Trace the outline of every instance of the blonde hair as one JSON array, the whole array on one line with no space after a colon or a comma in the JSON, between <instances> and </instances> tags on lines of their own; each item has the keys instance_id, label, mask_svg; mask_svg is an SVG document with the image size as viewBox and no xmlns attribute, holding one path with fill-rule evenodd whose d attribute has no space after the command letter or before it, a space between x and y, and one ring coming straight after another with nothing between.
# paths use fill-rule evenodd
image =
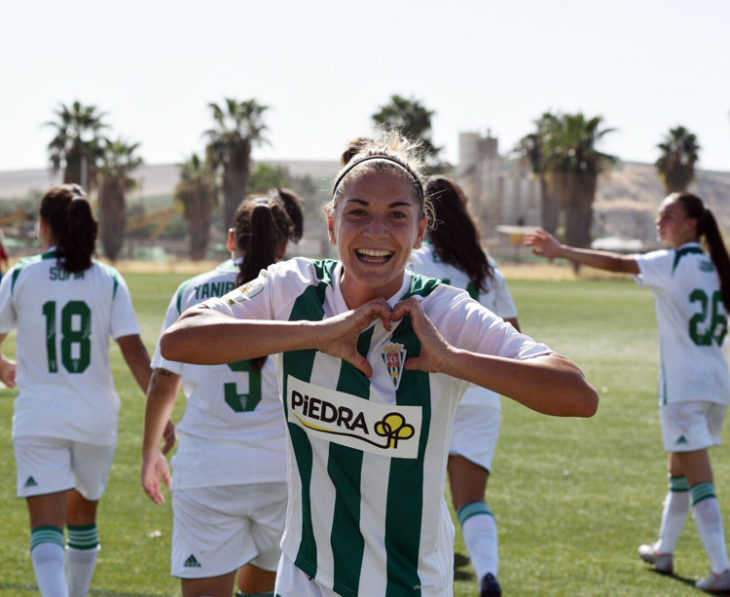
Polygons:
<instances>
[{"instance_id":1,"label":"blonde hair","mask_svg":"<svg viewBox=\"0 0 730 597\"><path fill-rule=\"evenodd\" d=\"M341 156L342 167L334 181L332 191L332 198L325 208L328 213L334 211L338 200L342 195L346 187L352 184L363 176L370 173L384 173L393 174L408 182L412 188L421 213L427 216L429 221L432 221L430 204L424 190L424 179L421 173L423 148L421 143L408 140L395 130L382 131L378 139L361 136L350 140Z\"/></svg>"}]
</instances>

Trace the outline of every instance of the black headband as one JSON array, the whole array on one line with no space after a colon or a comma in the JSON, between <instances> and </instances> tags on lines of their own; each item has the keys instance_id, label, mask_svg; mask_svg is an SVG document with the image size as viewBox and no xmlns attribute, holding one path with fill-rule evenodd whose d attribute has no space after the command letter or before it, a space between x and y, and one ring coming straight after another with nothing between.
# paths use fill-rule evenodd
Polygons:
<instances>
[{"instance_id":1,"label":"black headband","mask_svg":"<svg viewBox=\"0 0 730 597\"><path fill-rule=\"evenodd\" d=\"M420 200L423 200L425 195L422 182L410 167L398 160L386 154L372 154L356 160L350 163L338 176L333 185L332 192L333 196L344 177L357 166L367 161L378 160L387 161L396 165L407 173L414 183L418 191Z\"/></svg>"}]
</instances>

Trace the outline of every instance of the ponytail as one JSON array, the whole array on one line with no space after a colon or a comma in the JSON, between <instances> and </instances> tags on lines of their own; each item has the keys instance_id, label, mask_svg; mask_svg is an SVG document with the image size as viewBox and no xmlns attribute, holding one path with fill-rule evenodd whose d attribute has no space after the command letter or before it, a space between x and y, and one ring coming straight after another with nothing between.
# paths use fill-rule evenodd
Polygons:
<instances>
[{"instance_id":1,"label":"ponytail","mask_svg":"<svg viewBox=\"0 0 730 597\"><path fill-rule=\"evenodd\" d=\"M455 182L444 176L432 176L426 183L426 193L430 199L435 219L434 226L429 232L428 238L433 245L436 253L444 263L450 264L465 272L472 284L484 291L488 291L487 282L494 277L494 270L481 246L479 229L468 208L467 198L462 189Z\"/></svg>"},{"instance_id":2,"label":"ponytail","mask_svg":"<svg viewBox=\"0 0 730 597\"><path fill-rule=\"evenodd\" d=\"M44 195L39 212L40 216L50 228L54 240L57 247L57 264L70 273L79 273L91 267L92 263L91 258L94 252L98 228L97 223L94 219L83 189L78 184L65 184L53 188Z\"/></svg>"},{"instance_id":3,"label":"ponytail","mask_svg":"<svg viewBox=\"0 0 730 597\"><path fill-rule=\"evenodd\" d=\"M236 281L237 287L256 278L262 270L276 261L276 250L280 243L277 242L276 227L270 208L265 203L259 203L253 207L250 216L250 227L251 233L245 236L246 247L239 247L246 256L240 267Z\"/></svg>"},{"instance_id":4,"label":"ponytail","mask_svg":"<svg viewBox=\"0 0 730 597\"><path fill-rule=\"evenodd\" d=\"M303 235L303 222L302 199L296 192L288 188L281 188L277 187L269 192L280 199L292 223L289 239L292 243L298 243L301 239Z\"/></svg>"},{"instance_id":5,"label":"ponytail","mask_svg":"<svg viewBox=\"0 0 730 597\"><path fill-rule=\"evenodd\" d=\"M711 210L705 207L701 199L695 195L686 192L682 193L675 193L673 199L681 204L686 216L697 221L697 234L698 238L704 237L707 249L719 275L721 292L726 309L730 310L730 259L715 217Z\"/></svg>"},{"instance_id":6,"label":"ponytail","mask_svg":"<svg viewBox=\"0 0 730 597\"><path fill-rule=\"evenodd\" d=\"M281 200L273 196L244 200L239 206L234 216L233 224L237 248L244 258L240 265L236 281L237 287L258 277L261 271L275 262L278 254L292 234L293 224ZM254 368L260 370L266 360L266 356L251 359Z\"/></svg>"}]
</instances>

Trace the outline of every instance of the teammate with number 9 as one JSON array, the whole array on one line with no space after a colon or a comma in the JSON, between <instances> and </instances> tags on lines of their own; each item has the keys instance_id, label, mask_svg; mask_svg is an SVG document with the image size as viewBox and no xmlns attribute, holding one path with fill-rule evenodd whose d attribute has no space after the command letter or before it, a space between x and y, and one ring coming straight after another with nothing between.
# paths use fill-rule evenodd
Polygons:
<instances>
[{"instance_id":1,"label":"teammate with number 9","mask_svg":"<svg viewBox=\"0 0 730 597\"><path fill-rule=\"evenodd\" d=\"M525 239L535 253L549 258L560 257L596 268L633 274L639 284L651 288L655 294L661 353L659 385L659 401L664 447L668 453L669 491L664 504L659 539L653 544L639 546L639 556L662 573L673 572L673 554L691 504L698 530L711 563L711 574L696 583L696 587L712 592L730 590L730 573L721 512L716 495L708 448L720 444L722 427L730 395L728 367L722 347L727 331L727 307L730 303L730 260L713 214L696 195L688 193L672 193L661 203L656 223L658 240L671 248L640 255L627 256L566 246L541 229ZM698 242L703 236L710 254L705 253Z\"/></svg>"},{"instance_id":2,"label":"teammate with number 9","mask_svg":"<svg viewBox=\"0 0 730 597\"><path fill-rule=\"evenodd\" d=\"M273 588L287 501L284 426L273 360L266 357L213 366L190 365L163 359L157 346L153 359L153 372L147 400L143 453L142 480L144 490L155 503L163 503L160 480L172 486L174 521L171 564L173 576L181 578L183 596L231 595L237 569L241 594L268 594ZM297 205L286 204L273 192L268 196L244 200L237 210L227 240L232 259L183 283L171 299L162 331L168 328L186 309L212 297L221 296L257 277L259 271L284 257L288 240L298 237L287 207L298 211ZM165 424L172 412L181 383L188 400L184 416L177 430L181 442L173 461L174 475L172 479L160 445Z\"/></svg>"},{"instance_id":3,"label":"teammate with number 9","mask_svg":"<svg viewBox=\"0 0 730 597\"><path fill-rule=\"evenodd\" d=\"M92 260L98 229L83 191L79 185L64 185L53 188L41 199L39 233L44 253L18 262L0 284L0 345L10 330L17 327L16 363L0 354L0 379L9 386L19 385L13 420L13 439L17 468L17 496L26 498L31 524L31 556L39 588L43 596L86 596L91 582L100 545L96 519L97 504L105 489L115 450L120 402L113 383L109 357L109 336L116 340L129 367L144 392L150 377L149 357L139 335L139 330L127 287L115 269ZM68 525L67 549L68 579L64 570L64 525Z\"/></svg>"}]
</instances>

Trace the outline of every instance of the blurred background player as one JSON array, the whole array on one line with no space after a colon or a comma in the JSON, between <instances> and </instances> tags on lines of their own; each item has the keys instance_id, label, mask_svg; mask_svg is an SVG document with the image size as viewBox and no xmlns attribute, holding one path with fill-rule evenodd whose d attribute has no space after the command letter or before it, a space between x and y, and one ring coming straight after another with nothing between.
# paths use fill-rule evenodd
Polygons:
<instances>
[{"instance_id":1,"label":"blurred background player","mask_svg":"<svg viewBox=\"0 0 730 597\"><path fill-rule=\"evenodd\" d=\"M31 525L31 557L41 595L82 597L88 593L100 545L96 517L98 503L106 487L115 449L120 402L113 383L109 359L109 336L115 339L140 388L146 390L150 375L149 356L142 342L127 286L119 274L112 268L92 260L98 228L81 187L77 185L62 185L49 190L42 199L39 216L39 233L44 253L18 262L0 284L0 345L10 330L17 327L16 362L0 355L0 379L9 386L19 385L13 417L13 439L17 468L18 496L26 499ZM68 529L67 555L68 579L64 569L64 523Z\"/></svg>"},{"instance_id":2,"label":"blurred background player","mask_svg":"<svg viewBox=\"0 0 730 597\"><path fill-rule=\"evenodd\" d=\"M284 525L287 493L286 486L285 429L273 360L265 357L214 366L191 365L165 360L157 347L153 360L153 374L147 400L143 453L142 484L152 501L163 503L160 478L170 487L170 470L159 446L165 421L171 416L181 383L187 397L186 413L177 429L180 445L173 462L174 473L172 481L174 520L171 574L181 578L183 596L230 596L238 568L240 595L272 594L280 551L278 545ZM211 271L182 283L170 302L162 331L174 323L185 309L213 296L221 296L257 277L260 270L284 257L288 240L301 238L302 218L295 195L289 194L289 211L276 190L265 197L247 199L238 207L227 239L232 258ZM297 228L288 214L294 214Z\"/></svg>"},{"instance_id":3,"label":"blurred background player","mask_svg":"<svg viewBox=\"0 0 730 597\"><path fill-rule=\"evenodd\" d=\"M466 391L458 407L453 427L447 467L454 509L462 526L463 537L480 583L480 597L502 595L498 579L498 538L496 518L485 500L485 492L499 435L501 416L501 401L499 395L485 388L474 386ZM517 310L503 275L482 248L478 228L468 208L468 200L462 189L454 181L442 176L433 176L427 180L426 193L431 201L435 223L422 247L412 252L410 265L416 273L435 278L467 291L472 298L520 330L517 318Z\"/></svg>"},{"instance_id":4,"label":"blurred background player","mask_svg":"<svg viewBox=\"0 0 730 597\"><path fill-rule=\"evenodd\" d=\"M661 354L659 401L664 448L668 453L669 491L665 500L658 540L654 544L640 546L638 555L660 572L670 573L674 570L673 553L691 505L698 530L711 564L710 574L696 583L698 588L711 592L730 592L730 576L722 515L716 494L708 447L720 445L722 427L730 395L730 381L727 362L722 347L727 331L727 307L730 303L730 260L712 212L706 208L700 198L690 193L672 193L661 203L656 223L658 241L671 248L640 255L628 256L561 245L552 235L540 230L524 238L536 254L549 258L560 257L595 268L633 274L637 282L652 289L655 295ZM703 237L710 254L705 254L699 242Z\"/></svg>"}]
</instances>

